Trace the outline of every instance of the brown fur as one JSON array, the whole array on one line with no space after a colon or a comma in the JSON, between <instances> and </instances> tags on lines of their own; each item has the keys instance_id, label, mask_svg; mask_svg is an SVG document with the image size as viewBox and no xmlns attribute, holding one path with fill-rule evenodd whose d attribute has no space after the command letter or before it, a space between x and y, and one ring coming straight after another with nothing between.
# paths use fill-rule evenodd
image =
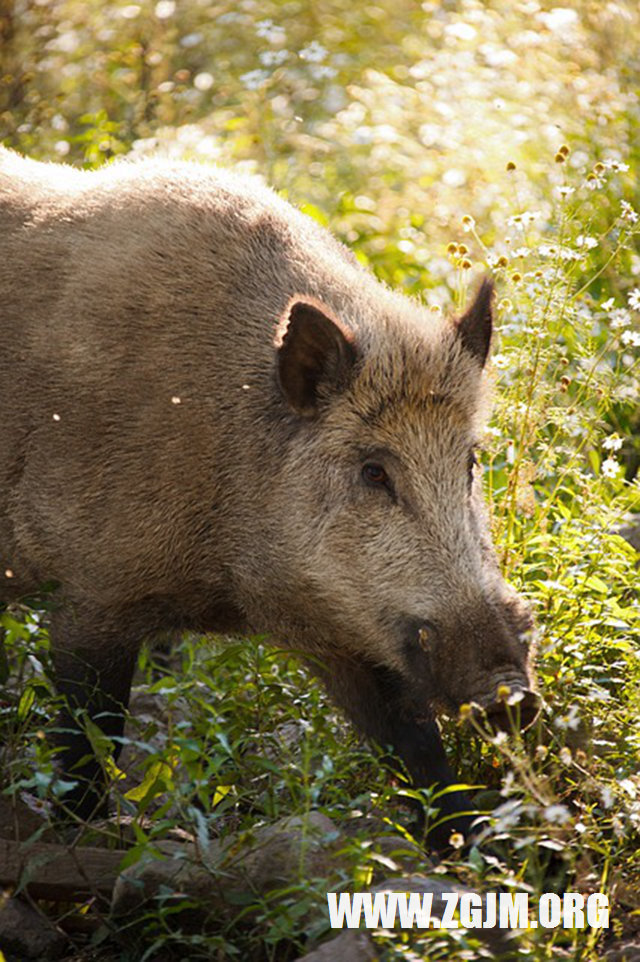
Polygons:
<instances>
[{"instance_id":1,"label":"brown fur","mask_svg":"<svg viewBox=\"0 0 640 962\"><path fill-rule=\"evenodd\" d=\"M189 163L123 162L92 173L32 162L0 149L0 588L5 601L29 593L51 578L60 584L50 629L62 687L81 704L91 675L119 703L128 699L131 666L142 637L169 627L268 633L276 640L320 657L327 686L367 732L397 746L414 772L430 763L415 761L392 724L380 725L364 701L390 698L408 724L432 726L430 705L493 701L498 681L528 687L527 653L520 636L530 623L524 607L505 586L495 564L477 484L468 487L469 456L483 417L483 361L490 334L490 291L488 287L458 326L383 286L325 231L254 180ZM393 495L362 483L365 461L381 463L393 481ZM430 623L431 649L424 653L415 640L419 624ZM78 674L78 660L91 666Z\"/></svg>"}]
</instances>

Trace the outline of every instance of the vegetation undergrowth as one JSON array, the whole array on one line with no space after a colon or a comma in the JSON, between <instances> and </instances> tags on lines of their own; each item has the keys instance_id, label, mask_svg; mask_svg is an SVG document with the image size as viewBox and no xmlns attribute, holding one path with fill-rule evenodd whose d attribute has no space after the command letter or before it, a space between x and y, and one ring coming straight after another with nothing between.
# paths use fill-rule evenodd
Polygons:
<instances>
[{"instance_id":1,"label":"vegetation undergrowth","mask_svg":"<svg viewBox=\"0 0 640 962\"><path fill-rule=\"evenodd\" d=\"M632 2L477 2L357 5L338 2L155 3L90 5L61 0L50 4L8 4L3 26L0 140L33 156L94 167L124 153L163 152L252 169L334 231L384 280L440 311L460 310L480 275L493 274L497 287L497 333L493 348L494 407L479 457L502 569L535 608L542 714L525 736L492 735L467 718L442 720L448 752L464 783L482 787L475 800L485 812L486 845L459 850L435 869L396 842L415 833L403 773L361 742L294 658L257 640L178 638L161 666L153 651L142 652L131 720L117 767L95 732L117 810L128 819L122 867L132 869L151 854L166 860L165 841L189 839L204 858L218 839L244 839L286 817L301 817L301 853L289 887L266 896L227 889L229 912L205 924L188 897L168 887L134 920L114 920L96 899L49 909L73 933L79 958L292 960L329 932L325 891L359 890L388 877L435 870L473 889L529 892L605 892L611 903L611 929L529 929L519 934L518 959L595 960L624 939L640 939L640 613L637 552L618 532L640 515L640 287L637 82L640 15ZM0 613L6 662L0 662L0 789L5 797L65 798L46 736L56 702L43 606L23 604ZM493 949L470 928L446 931L379 931L375 945L385 960L492 958ZM331 818L323 833L333 858L307 860L312 813ZM438 801L421 794L429 819Z\"/></svg>"}]
</instances>

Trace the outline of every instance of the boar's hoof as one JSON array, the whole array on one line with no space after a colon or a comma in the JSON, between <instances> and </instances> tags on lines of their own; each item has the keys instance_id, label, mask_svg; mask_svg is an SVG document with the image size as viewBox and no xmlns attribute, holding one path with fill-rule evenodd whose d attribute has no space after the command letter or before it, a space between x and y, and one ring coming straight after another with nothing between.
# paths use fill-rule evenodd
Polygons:
<instances>
[{"instance_id":1,"label":"boar's hoof","mask_svg":"<svg viewBox=\"0 0 640 962\"><path fill-rule=\"evenodd\" d=\"M523 689L516 693L522 697L516 700L513 696L506 700L499 700L487 706L485 710L487 720L493 729L499 731L512 732L517 729L524 731L532 725L538 715L540 704L539 696L534 691Z\"/></svg>"}]
</instances>

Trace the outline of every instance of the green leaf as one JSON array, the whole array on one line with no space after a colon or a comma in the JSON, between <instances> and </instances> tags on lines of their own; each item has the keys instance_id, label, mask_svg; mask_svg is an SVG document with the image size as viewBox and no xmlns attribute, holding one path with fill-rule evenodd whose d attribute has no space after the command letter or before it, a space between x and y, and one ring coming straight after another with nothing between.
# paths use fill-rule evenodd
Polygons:
<instances>
[{"instance_id":1,"label":"green leaf","mask_svg":"<svg viewBox=\"0 0 640 962\"><path fill-rule=\"evenodd\" d=\"M585 582L585 587L594 591L600 594L608 594L611 589L602 579L595 575L590 575Z\"/></svg>"},{"instance_id":2,"label":"green leaf","mask_svg":"<svg viewBox=\"0 0 640 962\"><path fill-rule=\"evenodd\" d=\"M313 204L308 202L301 205L299 210L311 217L323 226L328 227L329 225L329 220L325 212L320 209Z\"/></svg>"},{"instance_id":3,"label":"green leaf","mask_svg":"<svg viewBox=\"0 0 640 962\"><path fill-rule=\"evenodd\" d=\"M24 721L30 712L35 700L35 692L32 686L30 684L23 692L18 703L17 714L18 721Z\"/></svg>"},{"instance_id":4,"label":"green leaf","mask_svg":"<svg viewBox=\"0 0 640 962\"><path fill-rule=\"evenodd\" d=\"M5 638L5 633L4 628L0 627L0 684L5 684L9 677L9 663L4 640Z\"/></svg>"},{"instance_id":5,"label":"green leaf","mask_svg":"<svg viewBox=\"0 0 640 962\"><path fill-rule=\"evenodd\" d=\"M147 803L157 796L173 788L173 769L167 761L161 759L151 764L148 769L141 784L127 791L124 796L129 800L139 803L143 802Z\"/></svg>"}]
</instances>

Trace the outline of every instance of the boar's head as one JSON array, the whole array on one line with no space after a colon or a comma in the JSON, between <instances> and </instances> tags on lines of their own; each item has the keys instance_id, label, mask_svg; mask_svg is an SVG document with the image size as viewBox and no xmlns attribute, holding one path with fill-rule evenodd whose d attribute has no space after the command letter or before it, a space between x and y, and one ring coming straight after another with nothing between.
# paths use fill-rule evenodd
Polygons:
<instances>
[{"instance_id":1,"label":"boar's head","mask_svg":"<svg viewBox=\"0 0 640 962\"><path fill-rule=\"evenodd\" d=\"M276 341L277 381L294 427L283 457L279 491L275 490L280 528L273 536L290 559L279 590L293 640L323 656L336 652L388 672L408 714L417 717L434 707L456 712L462 703L480 704L496 727L527 726L538 713L529 664L532 621L526 605L504 581L496 560L481 492L480 471L474 454L486 405L485 364L490 348L492 285L485 280L469 310L458 320L438 319L405 299L384 301L375 322L342 316L310 298L294 297L282 319ZM512 707L505 704L505 687L510 690Z\"/></svg>"}]
</instances>

